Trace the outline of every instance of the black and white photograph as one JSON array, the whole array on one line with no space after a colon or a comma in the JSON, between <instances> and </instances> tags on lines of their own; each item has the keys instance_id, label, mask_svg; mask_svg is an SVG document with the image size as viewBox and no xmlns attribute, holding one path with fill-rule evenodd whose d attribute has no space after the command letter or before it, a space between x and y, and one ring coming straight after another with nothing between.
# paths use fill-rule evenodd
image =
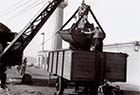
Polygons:
<instances>
[{"instance_id":1,"label":"black and white photograph","mask_svg":"<svg viewBox=\"0 0 140 95\"><path fill-rule=\"evenodd\" d=\"M139 29L140 21L140 14L138 10L140 9L140 0L0 0L0 95L140 95L140 57L140 27Z\"/></svg>"}]
</instances>

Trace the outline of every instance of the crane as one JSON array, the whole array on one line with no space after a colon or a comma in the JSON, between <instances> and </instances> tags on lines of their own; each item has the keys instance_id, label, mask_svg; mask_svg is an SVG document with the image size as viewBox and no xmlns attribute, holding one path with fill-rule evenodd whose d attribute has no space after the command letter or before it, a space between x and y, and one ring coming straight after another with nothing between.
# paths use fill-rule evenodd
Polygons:
<instances>
[{"instance_id":1,"label":"crane","mask_svg":"<svg viewBox=\"0 0 140 95\"><path fill-rule=\"evenodd\" d=\"M8 66L12 66L22 64L20 63L16 64L13 62L11 62L11 60L8 60L12 57L12 61L15 61L14 60L14 58L16 59L18 57L15 57L13 58L12 56L19 55L17 54L22 55L22 54L24 50L27 46L32 40L41 28L49 18L51 15L59 5L62 1L63 1L65 0L53 0L42 10L27 24L17 35L2 52L0 55L0 75L3 88L4 87L6 79L6 73L5 75L6 67ZM4 78L4 79L2 78L3 76Z\"/></svg>"}]
</instances>

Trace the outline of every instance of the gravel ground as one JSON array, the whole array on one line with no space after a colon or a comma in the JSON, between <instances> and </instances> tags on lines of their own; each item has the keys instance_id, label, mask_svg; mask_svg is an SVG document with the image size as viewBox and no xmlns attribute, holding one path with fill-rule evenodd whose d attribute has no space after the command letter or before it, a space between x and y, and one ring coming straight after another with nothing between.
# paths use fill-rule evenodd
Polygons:
<instances>
[{"instance_id":1,"label":"gravel ground","mask_svg":"<svg viewBox=\"0 0 140 95\"><path fill-rule=\"evenodd\" d=\"M39 87L35 86L21 85L8 85L8 91L4 90L0 90L0 95L54 95L55 89L56 88L46 87Z\"/></svg>"},{"instance_id":2,"label":"gravel ground","mask_svg":"<svg viewBox=\"0 0 140 95\"><path fill-rule=\"evenodd\" d=\"M7 82L8 90L6 90L0 89L0 95L54 95L54 94L56 91L54 87L53 88L52 85L54 86L54 78L51 82L50 80L50 85L51 87L48 87L48 79L49 73L47 71L34 68L27 68L27 73L31 74L32 76L32 83L26 85L21 83L21 81L20 77L17 72L15 68L7 70L7 77L8 75Z\"/></svg>"},{"instance_id":3,"label":"gravel ground","mask_svg":"<svg viewBox=\"0 0 140 95\"><path fill-rule=\"evenodd\" d=\"M22 85L8 85L9 91L9 95L54 95L55 89L55 88L48 87L42 86L36 86Z\"/></svg>"},{"instance_id":4,"label":"gravel ground","mask_svg":"<svg viewBox=\"0 0 140 95\"><path fill-rule=\"evenodd\" d=\"M55 82L54 77L50 82L50 87L48 87L48 76L49 76L48 72L44 70L40 70L35 68L28 68L27 71L31 74L33 79L32 83L26 85L21 83L20 77L17 73L15 69L11 69L7 71L8 75L7 86L8 86L8 90L6 90L0 89L0 95L54 95L54 94L56 91L55 87L54 89L54 84ZM122 95L140 95L140 89L139 89L140 87L135 86L131 85L127 85L126 83L126 85L122 84L123 85L119 85L124 89L124 94ZM68 91L68 93L72 91L70 90L65 90L66 94Z\"/></svg>"}]
</instances>

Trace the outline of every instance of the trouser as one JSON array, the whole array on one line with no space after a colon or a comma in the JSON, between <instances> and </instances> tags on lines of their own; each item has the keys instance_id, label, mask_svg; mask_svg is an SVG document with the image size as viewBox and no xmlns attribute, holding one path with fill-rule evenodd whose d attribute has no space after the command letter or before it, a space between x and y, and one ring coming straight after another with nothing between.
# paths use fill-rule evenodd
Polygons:
<instances>
[{"instance_id":1,"label":"trouser","mask_svg":"<svg viewBox=\"0 0 140 95\"><path fill-rule=\"evenodd\" d=\"M1 84L1 88L5 88L6 80L7 77L5 72L6 70L6 66L2 64L0 64L0 76Z\"/></svg>"},{"instance_id":2,"label":"trouser","mask_svg":"<svg viewBox=\"0 0 140 95\"><path fill-rule=\"evenodd\" d=\"M3 73L1 77L1 88L5 88L6 80L6 73Z\"/></svg>"},{"instance_id":3,"label":"trouser","mask_svg":"<svg viewBox=\"0 0 140 95\"><path fill-rule=\"evenodd\" d=\"M95 38L94 41L94 51L99 52L103 52L103 39L101 38Z\"/></svg>"}]
</instances>

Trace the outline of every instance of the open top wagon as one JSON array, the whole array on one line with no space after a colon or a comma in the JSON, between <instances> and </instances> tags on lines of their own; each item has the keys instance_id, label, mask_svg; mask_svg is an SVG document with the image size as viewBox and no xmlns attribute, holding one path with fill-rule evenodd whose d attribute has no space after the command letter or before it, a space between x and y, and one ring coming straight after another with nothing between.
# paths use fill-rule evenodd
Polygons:
<instances>
[{"instance_id":1,"label":"open top wagon","mask_svg":"<svg viewBox=\"0 0 140 95\"><path fill-rule=\"evenodd\" d=\"M106 52L98 53L87 51L72 50L68 49L63 49L65 50L61 50L53 51L49 52L48 62L49 64L48 70L52 73L60 77L59 78L58 80L59 82L59 89L60 89L64 86L70 83L70 82L73 83L83 85L87 84L88 86L91 85L95 85L99 83L100 85L102 84L104 79L106 79L113 82L124 82L126 81L126 77L127 55L123 53L116 53ZM62 87L60 87L61 85Z\"/></svg>"}]
</instances>

